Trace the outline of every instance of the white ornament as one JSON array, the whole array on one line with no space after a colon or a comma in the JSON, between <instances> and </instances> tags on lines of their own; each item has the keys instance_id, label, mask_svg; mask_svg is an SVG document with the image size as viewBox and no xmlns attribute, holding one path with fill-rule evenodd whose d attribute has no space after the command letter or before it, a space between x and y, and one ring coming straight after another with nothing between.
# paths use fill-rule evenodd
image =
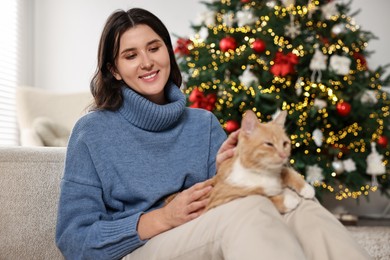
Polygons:
<instances>
[{"instance_id":1,"label":"white ornament","mask_svg":"<svg viewBox=\"0 0 390 260\"><path fill-rule=\"evenodd\" d=\"M376 96L376 92L373 90L365 90L365 91L361 97L360 99L361 103L365 104L369 103L370 104L375 104L379 101L378 100Z\"/></svg>"},{"instance_id":2,"label":"white ornament","mask_svg":"<svg viewBox=\"0 0 390 260\"><path fill-rule=\"evenodd\" d=\"M205 24L207 26L215 26L215 19L216 15L214 11L210 10L207 10L207 11L200 13L196 19L196 24Z\"/></svg>"},{"instance_id":3,"label":"white ornament","mask_svg":"<svg viewBox=\"0 0 390 260\"><path fill-rule=\"evenodd\" d=\"M301 28L299 24L294 22L294 19L292 15L290 15L290 23L285 26L285 35L293 39L294 39L301 34Z\"/></svg>"},{"instance_id":4,"label":"white ornament","mask_svg":"<svg viewBox=\"0 0 390 260\"><path fill-rule=\"evenodd\" d=\"M251 25L253 24L257 21L257 17L254 15L252 11L248 9L249 10L244 9L246 10L239 11L236 13L237 25L240 27L242 27L246 25Z\"/></svg>"},{"instance_id":5,"label":"white ornament","mask_svg":"<svg viewBox=\"0 0 390 260\"><path fill-rule=\"evenodd\" d=\"M345 33L346 31L346 25L342 23L343 24L338 24L333 26L331 31L332 31L333 34L338 35L342 33Z\"/></svg>"},{"instance_id":6,"label":"white ornament","mask_svg":"<svg viewBox=\"0 0 390 260\"><path fill-rule=\"evenodd\" d=\"M321 81L322 74L321 72L322 70L326 70L328 56L324 54L317 48L316 48L312 59L311 60L309 67L313 72L312 71L311 81L314 82L315 74L319 74L317 76L317 82Z\"/></svg>"},{"instance_id":7,"label":"white ornament","mask_svg":"<svg viewBox=\"0 0 390 260\"><path fill-rule=\"evenodd\" d=\"M198 33L200 37L200 38L204 40L208 38L209 32L209 31L207 27L202 27L199 31Z\"/></svg>"},{"instance_id":8,"label":"white ornament","mask_svg":"<svg viewBox=\"0 0 390 260\"><path fill-rule=\"evenodd\" d=\"M349 58L342 56L337 55L333 55L330 59L330 63L329 65L331 70L333 70L336 74L341 75L345 75L349 74L350 69L351 61Z\"/></svg>"},{"instance_id":9,"label":"white ornament","mask_svg":"<svg viewBox=\"0 0 390 260\"><path fill-rule=\"evenodd\" d=\"M299 97L301 95L303 90L302 89L302 82L303 82L302 78L298 78L298 79L295 84L296 93Z\"/></svg>"},{"instance_id":10,"label":"white ornament","mask_svg":"<svg viewBox=\"0 0 390 260\"><path fill-rule=\"evenodd\" d=\"M312 43L312 45L315 40L316 40L314 36L313 35L309 35L305 38L305 42L308 43Z\"/></svg>"},{"instance_id":11,"label":"white ornament","mask_svg":"<svg viewBox=\"0 0 390 260\"><path fill-rule=\"evenodd\" d=\"M377 151L375 142L371 142L371 153L367 156L366 160L367 166L366 172L367 174L372 176L372 186L378 186L377 175L385 174L386 170L385 166L382 161L383 159L383 155L380 155Z\"/></svg>"},{"instance_id":12,"label":"white ornament","mask_svg":"<svg viewBox=\"0 0 390 260\"><path fill-rule=\"evenodd\" d=\"M232 12L227 12L229 13L225 13L222 18L223 19L223 23L228 27L232 27L233 26L234 18L234 13Z\"/></svg>"},{"instance_id":13,"label":"white ornament","mask_svg":"<svg viewBox=\"0 0 390 260\"><path fill-rule=\"evenodd\" d=\"M312 59L310 63L309 68L314 71L315 70L326 70L326 65L328 57L328 56L324 54L317 48L316 48Z\"/></svg>"},{"instance_id":14,"label":"white ornament","mask_svg":"<svg viewBox=\"0 0 390 260\"><path fill-rule=\"evenodd\" d=\"M194 68L190 68L188 71L188 78L191 77L195 76L194 75L195 69Z\"/></svg>"},{"instance_id":15,"label":"white ornament","mask_svg":"<svg viewBox=\"0 0 390 260\"><path fill-rule=\"evenodd\" d=\"M301 34L300 26L299 24L291 23L285 26L285 35L293 39L294 39Z\"/></svg>"},{"instance_id":16,"label":"white ornament","mask_svg":"<svg viewBox=\"0 0 390 260\"><path fill-rule=\"evenodd\" d=\"M227 79L225 80L230 81L231 75L231 71L228 69L225 70L224 79Z\"/></svg>"},{"instance_id":17,"label":"white ornament","mask_svg":"<svg viewBox=\"0 0 390 260\"><path fill-rule=\"evenodd\" d=\"M182 77L183 84L186 84L188 81L190 77L190 75L188 73L184 72L181 73Z\"/></svg>"},{"instance_id":18,"label":"white ornament","mask_svg":"<svg viewBox=\"0 0 390 260\"><path fill-rule=\"evenodd\" d=\"M344 166L342 161L338 159L334 159L333 163L332 161L332 166L336 174L338 175L344 172Z\"/></svg>"},{"instance_id":19,"label":"white ornament","mask_svg":"<svg viewBox=\"0 0 390 260\"><path fill-rule=\"evenodd\" d=\"M252 73L248 65L247 67L241 76L239 76L239 79L242 84L246 86L251 86L251 84L253 84L257 85L258 83L258 79L253 72Z\"/></svg>"},{"instance_id":20,"label":"white ornament","mask_svg":"<svg viewBox=\"0 0 390 260\"><path fill-rule=\"evenodd\" d=\"M314 106L318 108L320 110L326 107L327 107L327 103L326 101L321 99L315 98L314 101Z\"/></svg>"},{"instance_id":21,"label":"white ornament","mask_svg":"<svg viewBox=\"0 0 390 260\"><path fill-rule=\"evenodd\" d=\"M336 4L337 5L336 1L332 1L325 5L321 8L323 15L324 18L328 20L329 20L334 16L340 15L339 14Z\"/></svg>"},{"instance_id":22,"label":"white ornament","mask_svg":"<svg viewBox=\"0 0 390 260\"><path fill-rule=\"evenodd\" d=\"M283 5L286 7L291 7L295 5L295 0L282 0Z\"/></svg>"},{"instance_id":23,"label":"white ornament","mask_svg":"<svg viewBox=\"0 0 390 260\"><path fill-rule=\"evenodd\" d=\"M313 2L313 0L309 0L308 7L308 18L311 19L313 14L318 10L318 6L314 4L316 3Z\"/></svg>"},{"instance_id":24,"label":"white ornament","mask_svg":"<svg viewBox=\"0 0 390 260\"><path fill-rule=\"evenodd\" d=\"M343 164L345 171L350 172L352 172L356 170L357 169L356 164L353 160L354 159L348 158L350 159L343 160Z\"/></svg>"},{"instance_id":25,"label":"white ornament","mask_svg":"<svg viewBox=\"0 0 390 260\"><path fill-rule=\"evenodd\" d=\"M274 8L277 4L275 0L270 0L272 1L268 1L266 4L266 6L270 8Z\"/></svg>"},{"instance_id":26,"label":"white ornament","mask_svg":"<svg viewBox=\"0 0 390 260\"><path fill-rule=\"evenodd\" d=\"M324 180L324 177L322 173L322 169L316 164L315 165L309 166L307 166L306 171L306 181L312 185L316 183L319 183Z\"/></svg>"},{"instance_id":27,"label":"white ornament","mask_svg":"<svg viewBox=\"0 0 390 260\"><path fill-rule=\"evenodd\" d=\"M313 140L317 146L317 147L321 147L323 142L323 132L319 129L318 128L313 131L312 136Z\"/></svg>"}]
</instances>

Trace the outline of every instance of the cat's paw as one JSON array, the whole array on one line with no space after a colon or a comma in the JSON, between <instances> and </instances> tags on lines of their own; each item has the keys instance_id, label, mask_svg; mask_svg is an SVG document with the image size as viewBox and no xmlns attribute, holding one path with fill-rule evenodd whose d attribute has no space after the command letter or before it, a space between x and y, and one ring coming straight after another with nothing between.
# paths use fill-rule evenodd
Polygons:
<instances>
[{"instance_id":1,"label":"cat's paw","mask_svg":"<svg viewBox=\"0 0 390 260\"><path fill-rule=\"evenodd\" d=\"M310 184L306 183L305 183L304 187L302 189L299 193L301 196L307 199L311 199L315 197L315 190Z\"/></svg>"},{"instance_id":2,"label":"cat's paw","mask_svg":"<svg viewBox=\"0 0 390 260\"><path fill-rule=\"evenodd\" d=\"M292 191L286 190L284 193L284 199L285 213L289 212L295 209L299 204L301 199L296 193Z\"/></svg>"}]
</instances>

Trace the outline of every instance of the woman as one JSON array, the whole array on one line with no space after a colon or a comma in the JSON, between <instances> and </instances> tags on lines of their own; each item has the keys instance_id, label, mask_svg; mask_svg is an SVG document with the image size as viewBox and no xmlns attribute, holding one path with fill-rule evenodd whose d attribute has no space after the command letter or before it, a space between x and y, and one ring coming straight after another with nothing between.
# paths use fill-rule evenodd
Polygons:
<instances>
[{"instance_id":1,"label":"woman","mask_svg":"<svg viewBox=\"0 0 390 260\"><path fill-rule=\"evenodd\" d=\"M206 195L213 189L204 182L214 175L220 163L233 155L238 132L231 134L228 139L215 116L209 112L185 107L185 96L180 92L181 77L167 29L158 18L146 10L134 8L127 11L118 11L112 14L107 21L100 40L97 70L90 87L95 100L95 109L78 121L74 128L68 145L64 175L61 186L56 237L57 245L67 259L189 259L312 259L317 252L315 259L339 259L333 257L338 255L340 259L366 259L364 254L335 219L315 202L302 203L296 213L282 217L267 199L257 196L239 199L202 214L207 203ZM171 194L181 192L166 205L163 200ZM300 230L305 227L313 228L313 224L318 227L314 230ZM312 249L312 240L320 244ZM338 244L341 239L344 244L343 251ZM344 249L355 252L346 256Z\"/></svg>"}]
</instances>

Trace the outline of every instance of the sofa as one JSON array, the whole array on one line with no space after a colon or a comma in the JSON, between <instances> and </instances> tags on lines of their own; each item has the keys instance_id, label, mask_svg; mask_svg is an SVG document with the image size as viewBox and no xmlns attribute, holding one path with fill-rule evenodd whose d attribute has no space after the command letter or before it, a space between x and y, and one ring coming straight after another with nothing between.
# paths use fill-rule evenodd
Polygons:
<instances>
[{"instance_id":1,"label":"sofa","mask_svg":"<svg viewBox=\"0 0 390 260\"><path fill-rule=\"evenodd\" d=\"M20 146L10 147L0 147L0 260L50 260L63 259L55 244L55 230L58 198L66 151L66 147L24 147ZM375 259L390 259L390 227L348 227L357 240Z\"/></svg>"},{"instance_id":2,"label":"sofa","mask_svg":"<svg viewBox=\"0 0 390 260\"><path fill-rule=\"evenodd\" d=\"M88 106L92 103L93 97L89 91L66 92L42 89L42 88L27 86L21 86L16 89L16 105L17 119L20 135L20 145L25 146L66 146L71 130L78 118L87 112Z\"/></svg>"}]
</instances>

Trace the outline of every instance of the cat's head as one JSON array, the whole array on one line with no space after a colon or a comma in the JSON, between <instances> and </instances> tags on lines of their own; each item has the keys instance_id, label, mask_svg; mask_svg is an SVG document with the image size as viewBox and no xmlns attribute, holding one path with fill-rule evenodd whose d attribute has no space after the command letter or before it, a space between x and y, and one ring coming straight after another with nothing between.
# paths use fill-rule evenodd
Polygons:
<instances>
[{"instance_id":1,"label":"cat's head","mask_svg":"<svg viewBox=\"0 0 390 260\"><path fill-rule=\"evenodd\" d=\"M253 111L248 110L242 119L237 148L238 157L240 158L241 163L245 168L249 168L254 170L259 169L277 170L282 168L288 161L291 153L291 143L290 139L286 133L284 128L287 112L285 111L280 112L272 121L265 123L261 123Z\"/></svg>"}]
</instances>

